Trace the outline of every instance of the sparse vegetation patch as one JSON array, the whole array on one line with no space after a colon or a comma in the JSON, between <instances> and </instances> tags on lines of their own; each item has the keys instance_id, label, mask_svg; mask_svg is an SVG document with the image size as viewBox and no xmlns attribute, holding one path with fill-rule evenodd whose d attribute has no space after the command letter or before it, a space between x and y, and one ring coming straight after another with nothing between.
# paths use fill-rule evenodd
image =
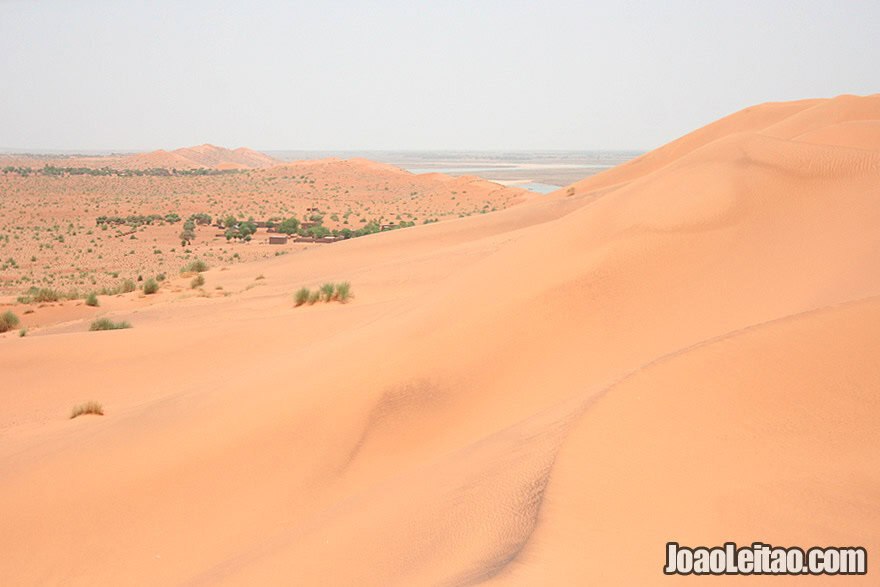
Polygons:
<instances>
[{"instance_id":1,"label":"sparse vegetation patch","mask_svg":"<svg viewBox=\"0 0 880 587\"><path fill-rule=\"evenodd\" d=\"M325 283L319 288L313 291L305 287L300 288L294 295L295 306L298 307L307 304L312 305L322 300L326 303L332 301L338 301L345 304L352 296L350 282L345 282L335 283Z\"/></svg>"},{"instance_id":2,"label":"sparse vegetation patch","mask_svg":"<svg viewBox=\"0 0 880 587\"><path fill-rule=\"evenodd\" d=\"M93 321L90 326L89 330L92 331L111 330L131 328L131 324L125 321L115 322L107 318L100 318Z\"/></svg>"}]
</instances>

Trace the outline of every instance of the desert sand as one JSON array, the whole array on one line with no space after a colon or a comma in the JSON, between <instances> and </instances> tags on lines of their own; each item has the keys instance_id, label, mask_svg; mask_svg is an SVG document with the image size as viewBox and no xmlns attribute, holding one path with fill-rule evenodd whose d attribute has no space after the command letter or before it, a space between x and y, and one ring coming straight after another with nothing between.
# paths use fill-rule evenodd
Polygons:
<instances>
[{"instance_id":1,"label":"desert sand","mask_svg":"<svg viewBox=\"0 0 880 587\"><path fill-rule=\"evenodd\" d=\"M667 540L690 544L859 545L880 553L880 188L880 95L757 105L735 113L641 157L545 196L528 199L503 210L363 237L274 258L211 268L204 278L231 295L187 296L186 277L174 277L154 296L127 294L60 316L33 336L0 335L0 395L0 584L388 584L641 585L682 582L661 574ZM352 282L353 300L293 307L294 290L340 280ZM131 330L86 332L96 314L132 322ZM90 400L102 402L105 414L68 418L72 406ZM868 577L834 578L835 583L876 584L870 559ZM712 581L763 584L762 578L723 577Z\"/></svg>"}]
</instances>

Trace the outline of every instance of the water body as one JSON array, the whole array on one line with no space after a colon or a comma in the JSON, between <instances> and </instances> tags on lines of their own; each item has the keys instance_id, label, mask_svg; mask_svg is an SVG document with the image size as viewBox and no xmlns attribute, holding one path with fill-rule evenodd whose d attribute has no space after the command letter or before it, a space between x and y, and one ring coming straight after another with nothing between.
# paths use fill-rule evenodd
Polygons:
<instances>
[{"instance_id":1,"label":"water body","mask_svg":"<svg viewBox=\"0 0 880 587\"><path fill-rule=\"evenodd\" d=\"M554 170L563 169L567 170L586 169L605 169L613 167L615 165L599 164L591 165L568 165L532 167L504 166L480 167L460 167L438 168L416 168L404 167L405 170L414 174L437 173L467 173L476 172L499 171L509 172L514 171L526 171L532 173L543 170Z\"/></svg>"},{"instance_id":2,"label":"water body","mask_svg":"<svg viewBox=\"0 0 880 587\"><path fill-rule=\"evenodd\" d=\"M518 184L510 186L522 188L536 193L544 194L552 192L561 188L563 186L558 186L549 184L541 183L527 183L523 184Z\"/></svg>"}]
</instances>

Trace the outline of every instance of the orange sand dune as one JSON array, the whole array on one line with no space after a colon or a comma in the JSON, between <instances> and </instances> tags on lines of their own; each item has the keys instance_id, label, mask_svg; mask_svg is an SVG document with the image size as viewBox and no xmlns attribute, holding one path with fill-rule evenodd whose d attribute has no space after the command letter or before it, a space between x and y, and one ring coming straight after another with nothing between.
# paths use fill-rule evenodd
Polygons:
<instances>
[{"instance_id":1,"label":"orange sand dune","mask_svg":"<svg viewBox=\"0 0 880 587\"><path fill-rule=\"evenodd\" d=\"M187 169L199 167L199 164L175 151L169 152L161 149L152 152L135 154L121 158L116 164L119 168L128 169L158 168L175 169Z\"/></svg>"},{"instance_id":2,"label":"orange sand dune","mask_svg":"<svg viewBox=\"0 0 880 587\"><path fill-rule=\"evenodd\" d=\"M832 125L822 127L795 137L795 140L817 144L823 144L867 149L880 151L880 120L863 120L847 121Z\"/></svg>"},{"instance_id":3,"label":"orange sand dune","mask_svg":"<svg viewBox=\"0 0 880 587\"><path fill-rule=\"evenodd\" d=\"M204 144L200 146L176 149L173 153L203 167L215 167L225 164L234 164L246 168L258 168L278 164L278 160L269 156L243 147L233 150L208 144Z\"/></svg>"},{"instance_id":4,"label":"orange sand dune","mask_svg":"<svg viewBox=\"0 0 880 587\"><path fill-rule=\"evenodd\" d=\"M862 545L871 556L880 549L880 362L880 152L848 144L846 121L880 120L869 99L842 99L767 105L737 113L641 158L642 162L606 171L548 197L537 197L502 211L370 236L205 274L231 295L213 298L164 293L152 301L123 296L102 311L133 323L132 330L86 333L87 321L65 323L34 337L0 336L4 410L0 418L0 583L143 584L547 584L649 584L675 582L662 574L667 540L697 546L760 541L789 546ZM292 292L339 279L352 282L353 301L293 308ZM762 131L821 104L829 105L827 125L813 116L790 137ZM66 419L72 405L89 400L103 402L105 415ZM871 575L833 581L873 584ZM826 128L820 142L801 138Z\"/></svg>"},{"instance_id":5,"label":"orange sand dune","mask_svg":"<svg viewBox=\"0 0 880 587\"><path fill-rule=\"evenodd\" d=\"M845 95L825 100L807 100L778 103L768 103L746 108L690 133L657 149L618 166L580 181L567 188L553 193L559 195L570 192L573 187L575 194L598 189L632 180L655 171L685 155L714 141L739 132L754 132L780 138L791 139L843 123L857 121L868 128L856 130L841 128L835 130L829 129L815 142L856 147L875 144L876 130L868 126L880 118L880 93L865 97ZM831 136L836 137L836 142L828 142Z\"/></svg>"}]
</instances>

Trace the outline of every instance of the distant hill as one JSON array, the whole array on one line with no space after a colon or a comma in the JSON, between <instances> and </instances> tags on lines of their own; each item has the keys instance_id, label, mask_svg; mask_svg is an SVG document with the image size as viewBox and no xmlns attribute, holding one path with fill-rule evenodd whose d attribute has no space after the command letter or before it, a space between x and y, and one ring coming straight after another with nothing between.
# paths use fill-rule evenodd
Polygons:
<instances>
[{"instance_id":1,"label":"distant hill","mask_svg":"<svg viewBox=\"0 0 880 587\"><path fill-rule=\"evenodd\" d=\"M180 148L170 152L161 150L122 157L120 161L121 166L127 168L163 167L170 168L219 168L224 169L264 167L281 163L277 159L250 149L242 147L233 150L205 143L198 146Z\"/></svg>"},{"instance_id":2,"label":"distant hill","mask_svg":"<svg viewBox=\"0 0 880 587\"><path fill-rule=\"evenodd\" d=\"M17 165L35 167L40 167L45 164L67 167L88 167L93 168L108 167L116 169L147 169L151 168L182 169L207 168L226 169L249 169L265 167L282 163L278 159L251 149L241 147L233 150L208 144L181 148L171 151L161 149L150 152L127 155L93 156L76 157L45 155L18 155L0 156L0 161L5 165Z\"/></svg>"}]
</instances>

